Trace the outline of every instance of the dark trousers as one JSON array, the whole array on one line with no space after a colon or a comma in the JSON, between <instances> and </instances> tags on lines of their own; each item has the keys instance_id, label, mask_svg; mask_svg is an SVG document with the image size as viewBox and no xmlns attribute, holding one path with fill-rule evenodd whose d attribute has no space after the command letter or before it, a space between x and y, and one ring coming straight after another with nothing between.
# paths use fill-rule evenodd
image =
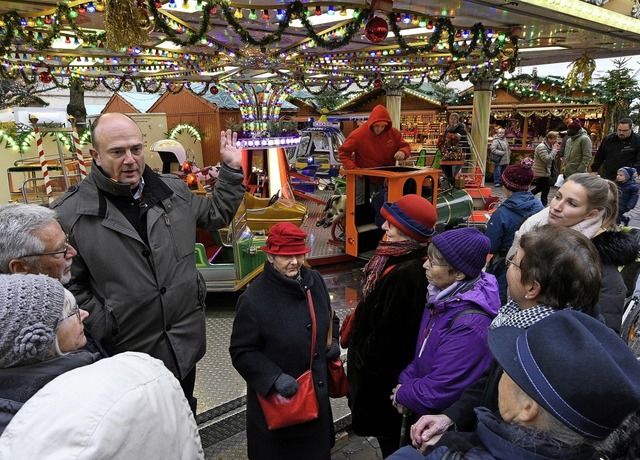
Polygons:
<instances>
[{"instance_id":1,"label":"dark trousers","mask_svg":"<svg viewBox=\"0 0 640 460\"><path fill-rule=\"evenodd\" d=\"M194 391L196 374L196 370L195 366L180 382L182 388L186 398L190 406L195 419L196 418L197 400L193 395Z\"/></svg>"},{"instance_id":2,"label":"dark trousers","mask_svg":"<svg viewBox=\"0 0 640 460\"><path fill-rule=\"evenodd\" d=\"M536 187L530 192L534 195L540 192L540 200L545 208L547 205L548 196L550 189L550 177L541 177L536 179Z\"/></svg>"},{"instance_id":3,"label":"dark trousers","mask_svg":"<svg viewBox=\"0 0 640 460\"><path fill-rule=\"evenodd\" d=\"M383 459L389 456L397 450L399 449L400 437L378 437L376 438L380 447L381 452Z\"/></svg>"}]
</instances>

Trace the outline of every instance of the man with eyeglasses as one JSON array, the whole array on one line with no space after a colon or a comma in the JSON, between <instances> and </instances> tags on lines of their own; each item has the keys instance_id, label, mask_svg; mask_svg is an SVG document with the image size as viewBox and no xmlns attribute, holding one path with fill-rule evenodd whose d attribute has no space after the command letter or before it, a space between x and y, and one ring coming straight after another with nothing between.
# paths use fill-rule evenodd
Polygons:
<instances>
[{"instance_id":1,"label":"man with eyeglasses","mask_svg":"<svg viewBox=\"0 0 640 460\"><path fill-rule=\"evenodd\" d=\"M67 243L67 237L57 219L55 211L41 206L21 204L8 204L0 206L0 273L9 274L45 274L65 284L70 282L72 259L76 254L75 248Z\"/></svg>"},{"instance_id":2,"label":"man with eyeglasses","mask_svg":"<svg viewBox=\"0 0 640 460\"><path fill-rule=\"evenodd\" d=\"M74 260L69 288L76 296L79 306L90 312L86 325L111 355L127 351L145 352L163 361L179 380L195 415L196 403L193 393L195 381L195 364L205 354L205 309L206 286L195 265L195 227L211 230L222 228L229 224L244 196L241 149L236 146L236 134L229 131L221 133L221 150L222 167L211 197L200 197L192 193L181 179L173 175L158 175L145 164L144 137L136 122L122 113L107 113L98 117L91 126L92 146L89 150L93 160L91 173L79 184L71 187L52 205L78 254Z\"/></svg>"},{"instance_id":3,"label":"man with eyeglasses","mask_svg":"<svg viewBox=\"0 0 640 460\"><path fill-rule=\"evenodd\" d=\"M591 168L593 172L598 172L602 169L602 176L610 180L615 181L618 170L623 167L633 167L637 169L640 167L640 135L634 132L631 118L622 118L617 125L617 132L607 135L602 141L597 151Z\"/></svg>"}]
</instances>

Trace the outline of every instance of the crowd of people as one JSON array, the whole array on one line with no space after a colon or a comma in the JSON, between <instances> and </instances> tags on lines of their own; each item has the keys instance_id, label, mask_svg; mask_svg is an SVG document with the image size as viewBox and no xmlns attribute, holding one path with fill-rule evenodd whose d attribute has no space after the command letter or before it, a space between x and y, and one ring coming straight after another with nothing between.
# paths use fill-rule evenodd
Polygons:
<instances>
[{"instance_id":1,"label":"crowd of people","mask_svg":"<svg viewBox=\"0 0 640 460\"><path fill-rule=\"evenodd\" d=\"M306 231L288 222L274 224L262 249L267 258L261 273L238 298L228 350L234 367L246 382L246 433L249 459L330 459L335 436L330 397L335 364L345 347L352 427L356 434L376 437L384 459L554 459L637 458L640 435L640 364L619 336L627 288L618 267L635 261L640 248L635 238L620 228L639 199L635 177L640 148L629 120L622 119L615 134L602 141L590 174L583 150L592 145L579 121L569 122L564 155L565 180L546 206L552 165L561 153L557 132L551 130L531 158L510 165L510 148L499 131L491 147L496 171L493 184L504 188L506 200L493 214L484 233L470 226L436 232L438 213L430 201L417 194L407 194L393 202L382 201L379 211L384 235L364 269L358 304L341 326L322 275L304 263L310 250ZM221 133L221 171L210 198L197 196L179 179L153 172L145 164L143 135L133 120L121 113L102 114L92 125L92 173L48 207L25 205L0 205L0 458L40 458L47 449L68 457L83 452L110 458L205 458L195 420L197 401L194 394L196 364L205 354L204 285L193 260L196 227L212 230L228 225L244 195L241 152L231 131ZM342 155L346 168L388 165L409 156L384 107L375 107L369 122L349 138ZM271 404L293 404L301 409L295 421L282 420ZM366 156L383 138L388 149L376 159ZM152 431L134 420L157 420ZM450 134L457 134L459 119L450 118ZM70 404L70 397L80 398L85 404Z\"/></svg>"}]
</instances>

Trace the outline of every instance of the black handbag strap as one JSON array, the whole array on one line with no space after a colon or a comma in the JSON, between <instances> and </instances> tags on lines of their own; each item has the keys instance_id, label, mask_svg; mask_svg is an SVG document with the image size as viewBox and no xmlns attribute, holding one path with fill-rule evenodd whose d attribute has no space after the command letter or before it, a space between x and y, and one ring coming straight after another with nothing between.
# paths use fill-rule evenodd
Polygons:
<instances>
[{"instance_id":1,"label":"black handbag strap","mask_svg":"<svg viewBox=\"0 0 640 460\"><path fill-rule=\"evenodd\" d=\"M316 339L316 320L314 308L311 294L310 289L307 289L306 292L310 313L311 318L312 330L312 338L310 358L310 363L309 368L312 369L313 363L313 359L315 351Z\"/></svg>"}]
</instances>

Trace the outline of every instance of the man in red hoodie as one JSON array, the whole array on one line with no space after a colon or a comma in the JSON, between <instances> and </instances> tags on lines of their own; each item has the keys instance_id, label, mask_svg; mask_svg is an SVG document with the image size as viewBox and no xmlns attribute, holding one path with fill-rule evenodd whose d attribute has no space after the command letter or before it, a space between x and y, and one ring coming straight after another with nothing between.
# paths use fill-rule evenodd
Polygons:
<instances>
[{"instance_id":1,"label":"man in red hoodie","mask_svg":"<svg viewBox=\"0 0 640 460\"><path fill-rule=\"evenodd\" d=\"M338 150L339 158L345 169L370 168L389 166L394 166L397 161L403 161L411 156L410 144L404 140L400 131L392 126L390 114L384 106L378 104L372 111L367 122L351 132L345 141ZM371 193L381 191L384 184L377 178L371 178ZM357 185L357 193L356 204L364 203L364 190L359 180Z\"/></svg>"}]
</instances>

